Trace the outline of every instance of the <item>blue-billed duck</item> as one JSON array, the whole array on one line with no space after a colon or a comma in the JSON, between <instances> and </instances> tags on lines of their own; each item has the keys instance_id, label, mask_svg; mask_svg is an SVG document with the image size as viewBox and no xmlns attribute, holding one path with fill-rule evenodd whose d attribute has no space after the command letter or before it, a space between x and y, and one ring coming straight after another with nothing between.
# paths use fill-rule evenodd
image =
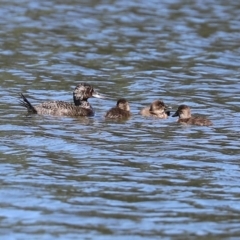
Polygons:
<instances>
[{"instance_id":1,"label":"blue-billed duck","mask_svg":"<svg viewBox=\"0 0 240 240\"><path fill-rule=\"evenodd\" d=\"M93 116L94 114L93 108L92 108L90 104L87 100L91 97L101 98L105 98L96 92L95 92L92 86L86 83L81 83L76 86L76 87L73 92L73 97L74 103L70 103L62 101L52 101L44 102L34 107L22 93L20 103L23 106L27 109L29 113L45 115L68 116Z\"/></svg>"}]
</instances>

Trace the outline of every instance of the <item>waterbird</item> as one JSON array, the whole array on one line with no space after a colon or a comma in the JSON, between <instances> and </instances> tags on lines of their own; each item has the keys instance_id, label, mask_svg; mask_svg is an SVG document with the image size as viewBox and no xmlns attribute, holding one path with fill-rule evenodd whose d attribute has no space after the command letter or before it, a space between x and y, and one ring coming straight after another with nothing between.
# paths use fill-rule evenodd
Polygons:
<instances>
[{"instance_id":1,"label":"waterbird","mask_svg":"<svg viewBox=\"0 0 240 240\"><path fill-rule=\"evenodd\" d=\"M172 116L172 117L176 117L178 116L179 118L177 122L184 124L194 125L203 126L210 126L214 124L209 120L205 118L197 116L192 116L191 114L191 110L189 106L185 105L180 105L177 110Z\"/></svg>"},{"instance_id":2,"label":"waterbird","mask_svg":"<svg viewBox=\"0 0 240 240\"><path fill-rule=\"evenodd\" d=\"M38 105L34 106L30 103L28 99L21 93L20 95L21 99L20 101L20 105L26 108L27 108L28 113L39 114L44 115L67 116L93 116L94 114L93 108L87 100L91 97L102 98L106 98L96 92L95 92L92 86L86 83L81 83L76 86L76 87L73 92L73 99L74 103L70 103L62 101L50 101L44 102Z\"/></svg>"},{"instance_id":3,"label":"waterbird","mask_svg":"<svg viewBox=\"0 0 240 240\"><path fill-rule=\"evenodd\" d=\"M120 99L118 99L116 106L107 111L105 117L111 119L126 119L130 117L131 116L129 103L128 102L126 99L122 98Z\"/></svg>"},{"instance_id":4,"label":"waterbird","mask_svg":"<svg viewBox=\"0 0 240 240\"><path fill-rule=\"evenodd\" d=\"M159 118L164 119L168 118L169 114L170 116L170 111L167 111L167 110L172 107L166 106L164 102L159 100L156 100L152 102L150 106L143 108L140 112L141 115L144 116L148 117L150 116Z\"/></svg>"}]
</instances>

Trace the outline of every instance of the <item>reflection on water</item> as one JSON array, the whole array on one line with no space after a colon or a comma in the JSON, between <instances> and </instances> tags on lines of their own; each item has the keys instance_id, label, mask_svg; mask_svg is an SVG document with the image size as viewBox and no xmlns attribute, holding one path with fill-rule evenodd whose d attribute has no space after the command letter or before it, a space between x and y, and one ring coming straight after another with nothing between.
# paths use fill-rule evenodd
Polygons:
<instances>
[{"instance_id":1,"label":"reflection on water","mask_svg":"<svg viewBox=\"0 0 240 240\"><path fill-rule=\"evenodd\" d=\"M0 127L1 145L0 232L3 239L51 239L56 236L60 239L109 239L133 237L137 239L230 239L236 239L240 236L239 223L239 126L238 122L240 93L239 80L239 14L240 4L236 1L154 1L67 1L23 1L4 1L0 2L1 24L1 79L0 94L1 114ZM89 83L110 98L105 100L89 99L96 112L96 116L92 118L65 118L50 116L27 115L25 110L18 103L18 97L21 92L25 93L34 105L46 100L60 100L72 102L72 90L82 80ZM155 99L161 99L175 111L178 105L183 103L190 106L193 114L206 115L214 123L214 127L180 126L172 116L163 120L142 117L139 113L141 108L148 105ZM127 122L106 121L103 117L107 110L116 104L116 99L125 97L130 103L133 116Z\"/></svg>"}]
</instances>

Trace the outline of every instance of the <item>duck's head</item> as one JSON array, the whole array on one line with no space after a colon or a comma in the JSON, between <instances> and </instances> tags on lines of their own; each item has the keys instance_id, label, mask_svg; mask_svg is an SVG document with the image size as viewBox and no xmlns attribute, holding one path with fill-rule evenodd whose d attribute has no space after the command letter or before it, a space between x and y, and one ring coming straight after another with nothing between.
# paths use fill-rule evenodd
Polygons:
<instances>
[{"instance_id":1,"label":"duck's head","mask_svg":"<svg viewBox=\"0 0 240 240\"><path fill-rule=\"evenodd\" d=\"M172 116L173 117L177 117L178 115L180 119L186 119L191 118L191 111L190 107L189 107L186 105L180 105L177 110Z\"/></svg>"},{"instance_id":2,"label":"duck's head","mask_svg":"<svg viewBox=\"0 0 240 240\"><path fill-rule=\"evenodd\" d=\"M155 115L160 115L164 113L165 113L169 116L170 115L170 111L167 111L167 110L172 107L170 107L164 104L164 102L159 100L154 101L150 106L150 110L149 108L150 113L151 113Z\"/></svg>"},{"instance_id":3,"label":"duck's head","mask_svg":"<svg viewBox=\"0 0 240 240\"><path fill-rule=\"evenodd\" d=\"M126 99L122 98L117 101L117 105L116 106L123 110L128 111L130 111L130 107L128 101Z\"/></svg>"},{"instance_id":4,"label":"duck's head","mask_svg":"<svg viewBox=\"0 0 240 240\"><path fill-rule=\"evenodd\" d=\"M86 83L81 83L77 85L73 92L73 99L76 106L77 106L81 105L81 101L87 101L88 98L92 97L101 98L105 98L105 97L99 94L95 91L94 90L92 86Z\"/></svg>"}]
</instances>

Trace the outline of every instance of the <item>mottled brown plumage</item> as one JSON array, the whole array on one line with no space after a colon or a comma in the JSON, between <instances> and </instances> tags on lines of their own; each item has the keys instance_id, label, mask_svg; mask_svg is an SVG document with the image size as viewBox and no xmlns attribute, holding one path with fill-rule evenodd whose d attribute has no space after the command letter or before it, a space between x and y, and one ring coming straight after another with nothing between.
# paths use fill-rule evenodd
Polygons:
<instances>
[{"instance_id":1,"label":"mottled brown plumage","mask_svg":"<svg viewBox=\"0 0 240 240\"><path fill-rule=\"evenodd\" d=\"M179 116L178 122L184 124L194 125L203 126L209 126L213 125L211 121L205 118L196 116L191 116L191 112L190 107L189 107L186 105L181 105L177 108L179 109L171 116L174 117Z\"/></svg>"},{"instance_id":2,"label":"mottled brown plumage","mask_svg":"<svg viewBox=\"0 0 240 240\"><path fill-rule=\"evenodd\" d=\"M126 119L130 117L131 116L129 102L128 104L127 100L122 98L117 101L116 107L111 108L106 114L105 116L106 118L115 119Z\"/></svg>"},{"instance_id":3,"label":"mottled brown plumage","mask_svg":"<svg viewBox=\"0 0 240 240\"><path fill-rule=\"evenodd\" d=\"M150 116L165 119L170 115L170 111L167 111L167 110L169 107L165 105L163 101L157 100L156 100L148 107L143 108L140 112L141 115L144 116L148 117Z\"/></svg>"},{"instance_id":4,"label":"mottled brown plumage","mask_svg":"<svg viewBox=\"0 0 240 240\"><path fill-rule=\"evenodd\" d=\"M82 83L77 85L73 92L73 97L74 103L75 104L62 101L52 101L44 102L36 106L33 106L23 94L20 95L22 99L20 100L20 104L26 108L28 108L27 109L29 113L45 115L68 116L90 116L94 115L94 112L90 104L87 100L89 99L87 98L93 97L104 98L94 91L91 85L84 83Z\"/></svg>"}]
</instances>

